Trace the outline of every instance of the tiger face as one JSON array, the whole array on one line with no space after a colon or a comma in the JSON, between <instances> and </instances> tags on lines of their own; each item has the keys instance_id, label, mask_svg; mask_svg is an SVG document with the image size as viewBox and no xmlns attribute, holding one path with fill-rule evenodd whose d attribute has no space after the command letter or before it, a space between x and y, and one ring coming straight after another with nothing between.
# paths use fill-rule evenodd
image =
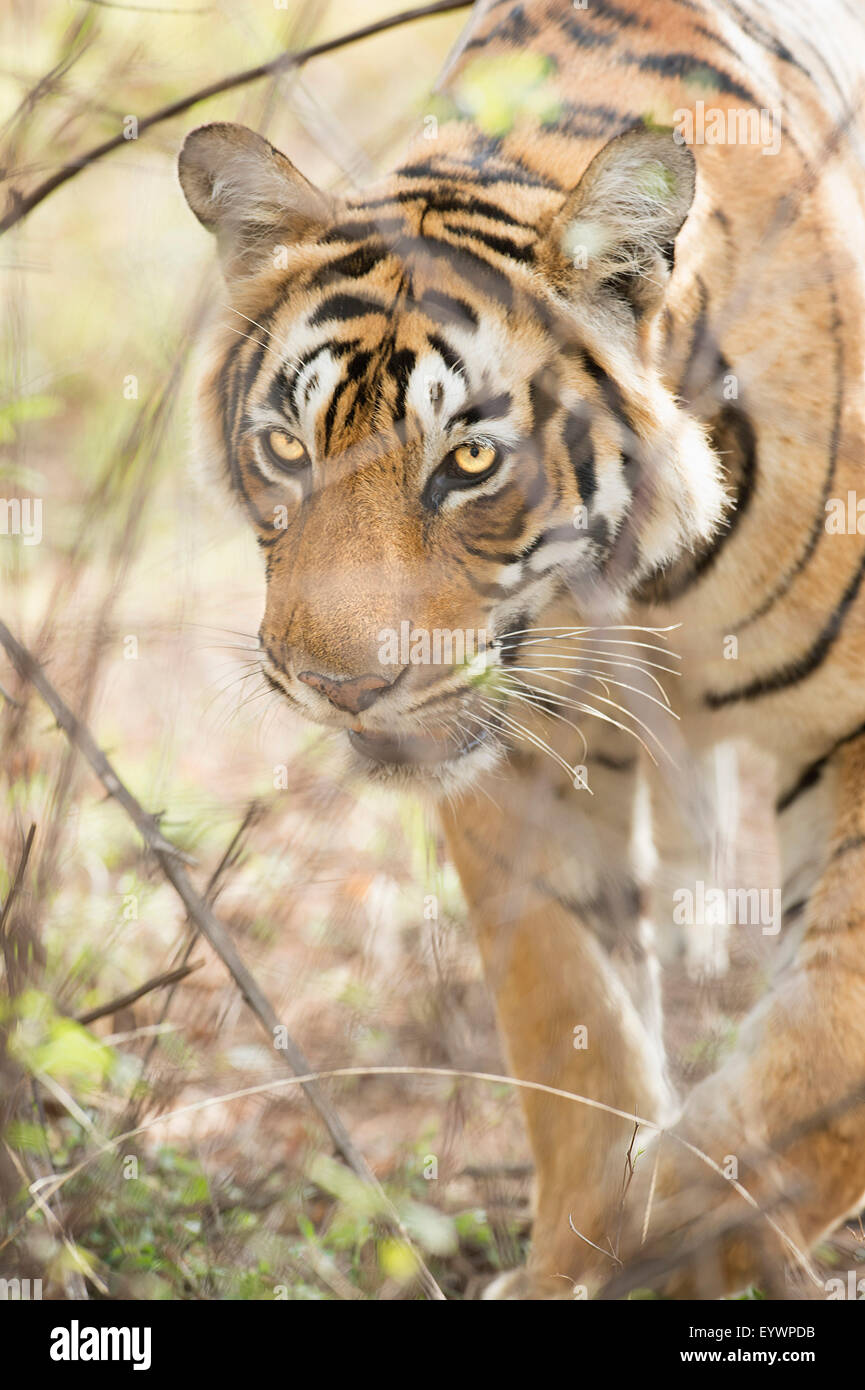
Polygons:
<instances>
[{"instance_id":1,"label":"tiger face","mask_svg":"<svg viewBox=\"0 0 865 1390\"><path fill-rule=\"evenodd\" d=\"M244 506L266 560L267 598L260 639L265 677L300 714L346 734L354 756L373 777L422 779L449 790L462 786L507 753L514 684L500 676L519 667L527 633L564 594L609 620L642 580L712 533L724 510L719 465L700 427L681 410L662 379L655 333L678 235L695 191L692 155L660 131L639 130L617 137L599 152L568 199L503 176L482 179L453 153L434 171L407 166L371 194L339 204L309 184L279 152L244 127L212 124L191 132L180 156L180 179L192 211L217 236L230 298L226 318L216 327L201 390L200 443Z\"/></svg>"}]
</instances>

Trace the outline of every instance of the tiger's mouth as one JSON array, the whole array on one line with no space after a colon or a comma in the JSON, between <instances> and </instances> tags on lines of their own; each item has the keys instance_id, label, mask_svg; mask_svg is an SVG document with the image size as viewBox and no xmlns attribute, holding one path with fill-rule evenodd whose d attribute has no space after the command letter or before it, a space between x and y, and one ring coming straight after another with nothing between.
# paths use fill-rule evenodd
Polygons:
<instances>
[{"instance_id":1,"label":"tiger's mouth","mask_svg":"<svg viewBox=\"0 0 865 1390\"><path fill-rule=\"evenodd\" d=\"M419 734L403 735L381 734L357 728L347 730L350 744L361 755L377 766L408 769L432 769L458 761L482 746L490 737L490 729L482 728L471 734L442 738Z\"/></svg>"}]
</instances>

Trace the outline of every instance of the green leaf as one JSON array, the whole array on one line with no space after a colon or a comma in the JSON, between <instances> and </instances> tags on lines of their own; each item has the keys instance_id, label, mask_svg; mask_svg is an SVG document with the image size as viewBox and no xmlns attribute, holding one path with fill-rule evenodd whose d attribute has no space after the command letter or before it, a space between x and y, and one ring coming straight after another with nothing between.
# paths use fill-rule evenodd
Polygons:
<instances>
[{"instance_id":1,"label":"green leaf","mask_svg":"<svg viewBox=\"0 0 865 1390\"><path fill-rule=\"evenodd\" d=\"M33 395L28 397L24 397L0 407L0 444L10 443L16 439L16 427L29 422L53 417L64 409L63 399L47 395Z\"/></svg>"}]
</instances>

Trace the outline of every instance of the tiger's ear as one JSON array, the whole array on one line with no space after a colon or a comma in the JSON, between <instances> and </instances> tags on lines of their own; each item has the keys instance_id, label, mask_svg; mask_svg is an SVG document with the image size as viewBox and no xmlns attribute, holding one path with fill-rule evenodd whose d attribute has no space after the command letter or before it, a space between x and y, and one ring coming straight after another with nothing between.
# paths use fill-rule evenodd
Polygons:
<instances>
[{"instance_id":1,"label":"tiger's ear","mask_svg":"<svg viewBox=\"0 0 865 1390\"><path fill-rule=\"evenodd\" d=\"M694 158L688 147L675 141L672 130L649 128L630 131L611 140L592 160L579 183L551 224L539 259L558 290L569 298L581 293L607 294L628 302L638 319L652 313L659 306L673 267L675 241L693 202L696 174Z\"/></svg>"},{"instance_id":2,"label":"tiger's ear","mask_svg":"<svg viewBox=\"0 0 865 1390\"><path fill-rule=\"evenodd\" d=\"M216 236L226 276L251 275L282 246L316 236L334 217L337 203L307 180L287 158L262 137L244 126L231 123L213 123L196 128L187 136L179 156L178 175L186 200L198 220Z\"/></svg>"}]
</instances>

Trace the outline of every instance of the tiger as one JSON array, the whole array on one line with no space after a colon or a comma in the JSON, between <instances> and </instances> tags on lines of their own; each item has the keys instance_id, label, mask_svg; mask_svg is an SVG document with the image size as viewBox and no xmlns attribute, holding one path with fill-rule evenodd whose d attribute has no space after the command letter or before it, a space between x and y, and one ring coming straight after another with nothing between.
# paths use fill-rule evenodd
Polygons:
<instances>
[{"instance_id":1,"label":"tiger","mask_svg":"<svg viewBox=\"0 0 865 1390\"><path fill-rule=\"evenodd\" d=\"M861 116L865 19L850 0L824 0L817 26L808 0L477 0L402 162L379 182L342 197L316 187L261 135L234 123L203 124L184 139L178 175L189 208L215 238L229 303L213 315L197 392L197 447L240 504L263 556L267 594L259 636L263 678L295 714L334 733L354 774L432 802L467 905L532 1151L535 1188L528 1263L499 1277L488 1296L524 1300L620 1295L641 1286L673 1299L722 1297L761 1281L770 1294L817 1279L808 1252L865 1201L865 557L863 418L865 263ZM715 1070L680 1097L672 1086L665 1047L656 924L671 917L659 867L705 853L714 833L706 770L718 749L736 745L769 762L781 867L774 974ZM436 662L422 638L439 632L467 637Z\"/></svg>"}]
</instances>

